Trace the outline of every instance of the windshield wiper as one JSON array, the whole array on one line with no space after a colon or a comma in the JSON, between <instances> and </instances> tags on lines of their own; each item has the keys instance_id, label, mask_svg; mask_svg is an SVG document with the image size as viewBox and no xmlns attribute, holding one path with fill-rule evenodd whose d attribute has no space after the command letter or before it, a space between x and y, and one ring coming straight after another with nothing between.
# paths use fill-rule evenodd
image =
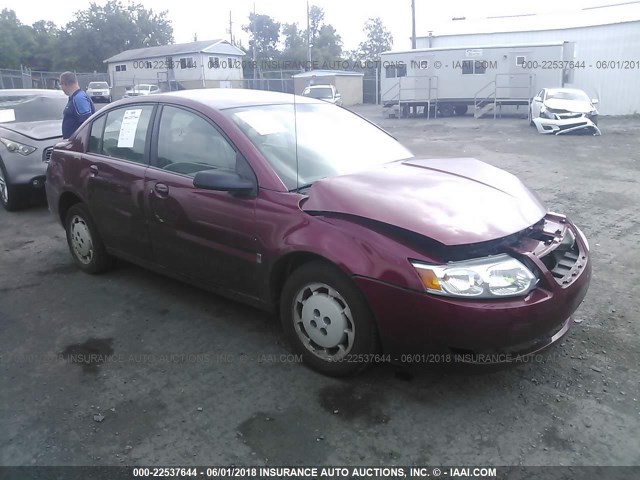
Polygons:
<instances>
[{"instance_id":1,"label":"windshield wiper","mask_svg":"<svg viewBox=\"0 0 640 480\"><path fill-rule=\"evenodd\" d=\"M311 182L303 185L297 188L288 191L291 192L299 192L312 186L315 182Z\"/></svg>"}]
</instances>

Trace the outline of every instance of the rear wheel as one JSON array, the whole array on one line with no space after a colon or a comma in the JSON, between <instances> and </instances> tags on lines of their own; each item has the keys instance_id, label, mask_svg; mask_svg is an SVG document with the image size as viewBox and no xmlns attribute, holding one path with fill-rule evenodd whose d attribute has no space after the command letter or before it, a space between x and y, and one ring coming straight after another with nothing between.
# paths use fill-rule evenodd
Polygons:
<instances>
[{"instance_id":1,"label":"rear wheel","mask_svg":"<svg viewBox=\"0 0 640 480\"><path fill-rule=\"evenodd\" d=\"M94 274L103 272L109 269L113 264L113 258L107 252L87 208L83 204L79 203L69 208L66 216L65 227L68 245L72 256L80 269L88 273Z\"/></svg>"},{"instance_id":2,"label":"rear wheel","mask_svg":"<svg viewBox=\"0 0 640 480\"><path fill-rule=\"evenodd\" d=\"M11 184L4 165L0 160L0 203L6 211L15 211L22 207L24 202L24 196L18 187Z\"/></svg>"},{"instance_id":3,"label":"rear wheel","mask_svg":"<svg viewBox=\"0 0 640 480\"><path fill-rule=\"evenodd\" d=\"M371 356L378 351L377 333L372 315L364 297L350 279L334 266L321 262L313 262L304 265L293 272L286 282L281 295L280 312L284 331L297 354L301 354L306 364L324 374L334 376L343 376L355 374L365 369L371 363Z\"/></svg>"}]
</instances>

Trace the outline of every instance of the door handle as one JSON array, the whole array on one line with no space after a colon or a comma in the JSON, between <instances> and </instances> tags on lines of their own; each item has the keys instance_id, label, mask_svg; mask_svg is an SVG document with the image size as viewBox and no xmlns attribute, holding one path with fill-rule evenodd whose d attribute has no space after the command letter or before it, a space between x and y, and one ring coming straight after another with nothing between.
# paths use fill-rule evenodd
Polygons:
<instances>
[{"instance_id":1,"label":"door handle","mask_svg":"<svg viewBox=\"0 0 640 480\"><path fill-rule=\"evenodd\" d=\"M157 195L163 197L167 197L169 193L169 188L166 184L158 183L154 185L154 190Z\"/></svg>"},{"instance_id":2,"label":"door handle","mask_svg":"<svg viewBox=\"0 0 640 480\"><path fill-rule=\"evenodd\" d=\"M98 175L99 171L98 167L97 166L92 164L89 168L91 177L94 177Z\"/></svg>"}]
</instances>

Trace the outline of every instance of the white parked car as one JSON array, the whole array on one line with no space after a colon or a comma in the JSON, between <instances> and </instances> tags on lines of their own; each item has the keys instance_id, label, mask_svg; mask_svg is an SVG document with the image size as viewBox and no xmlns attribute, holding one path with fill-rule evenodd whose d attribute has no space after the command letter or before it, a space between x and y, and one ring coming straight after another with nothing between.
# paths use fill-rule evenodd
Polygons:
<instances>
[{"instance_id":1,"label":"white parked car","mask_svg":"<svg viewBox=\"0 0 640 480\"><path fill-rule=\"evenodd\" d=\"M106 82L90 82L86 90L87 95L94 101L100 100L109 103L112 101L110 85Z\"/></svg>"},{"instance_id":2,"label":"white parked car","mask_svg":"<svg viewBox=\"0 0 640 480\"><path fill-rule=\"evenodd\" d=\"M123 98L133 97L136 96L147 95L155 93L159 93L161 92L160 88L156 85L150 84L139 84L127 90Z\"/></svg>"},{"instance_id":3,"label":"white parked car","mask_svg":"<svg viewBox=\"0 0 640 480\"><path fill-rule=\"evenodd\" d=\"M304 96L321 100L338 105L342 105L343 103L342 98L340 93L338 93L336 87L333 85L313 85L305 88L302 94Z\"/></svg>"},{"instance_id":4,"label":"white parked car","mask_svg":"<svg viewBox=\"0 0 640 480\"><path fill-rule=\"evenodd\" d=\"M528 118L530 125L536 126L540 133L551 134L562 134L586 129L592 134L601 134L597 126L598 120L598 112L595 106L599 100L591 99L583 90L564 88L543 88L531 101Z\"/></svg>"}]
</instances>

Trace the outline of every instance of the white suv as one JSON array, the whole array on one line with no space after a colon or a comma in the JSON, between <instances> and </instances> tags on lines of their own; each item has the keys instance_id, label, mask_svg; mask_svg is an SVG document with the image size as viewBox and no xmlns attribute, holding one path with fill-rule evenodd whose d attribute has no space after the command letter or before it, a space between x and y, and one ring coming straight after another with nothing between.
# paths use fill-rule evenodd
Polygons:
<instances>
[{"instance_id":1,"label":"white suv","mask_svg":"<svg viewBox=\"0 0 640 480\"><path fill-rule=\"evenodd\" d=\"M123 98L126 98L136 96L147 95L161 92L160 88L156 85L150 84L139 84L127 90Z\"/></svg>"},{"instance_id":2,"label":"white suv","mask_svg":"<svg viewBox=\"0 0 640 480\"><path fill-rule=\"evenodd\" d=\"M110 103L112 99L111 94L111 90L107 82L90 82L86 90L87 95L94 101L100 100L105 102Z\"/></svg>"}]
</instances>

